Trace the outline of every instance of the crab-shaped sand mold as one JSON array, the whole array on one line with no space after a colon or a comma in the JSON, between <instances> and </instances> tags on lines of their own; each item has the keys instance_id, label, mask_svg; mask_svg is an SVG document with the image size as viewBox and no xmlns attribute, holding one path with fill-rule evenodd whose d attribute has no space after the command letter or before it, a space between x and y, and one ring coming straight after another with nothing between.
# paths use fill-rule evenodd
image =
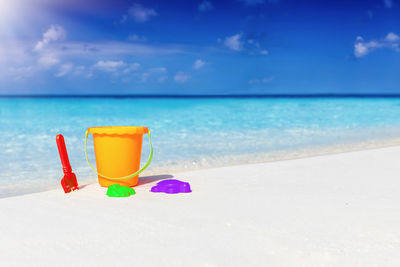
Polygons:
<instances>
[{"instance_id":1,"label":"crab-shaped sand mold","mask_svg":"<svg viewBox=\"0 0 400 267\"><path fill-rule=\"evenodd\" d=\"M135 194L136 193L134 189L130 187L124 186L120 186L119 184L116 184L109 186L106 194L110 197L128 197Z\"/></svg>"},{"instance_id":2,"label":"crab-shaped sand mold","mask_svg":"<svg viewBox=\"0 0 400 267\"><path fill-rule=\"evenodd\" d=\"M169 180L164 180L157 183L157 185L151 188L151 192L157 193L161 192L169 194L186 193L188 193L192 192L190 186L191 185L187 182L183 182L175 179L167 179Z\"/></svg>"}]
</instances>

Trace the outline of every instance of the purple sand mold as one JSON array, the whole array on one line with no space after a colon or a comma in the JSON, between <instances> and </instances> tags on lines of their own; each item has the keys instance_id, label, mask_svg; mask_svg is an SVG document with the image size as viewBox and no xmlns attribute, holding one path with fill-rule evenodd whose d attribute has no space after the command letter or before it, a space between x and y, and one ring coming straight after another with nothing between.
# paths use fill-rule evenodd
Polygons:
<instances>
[{"instance_id":1,"label":"purple sand mold","mask_svg":"<svg viewBox=\"0 0 400 267\"><path fill-rule=\"evenodd\" d=\"M164 180L157 183L157 185L151 188L151 192L157 193L159 192L163 192L169 194L184 193L188 193L192 192L190 186L191 185L187 182L183 182L175 179L167 179L169 180Z\"/></svg>"}]
</instances>

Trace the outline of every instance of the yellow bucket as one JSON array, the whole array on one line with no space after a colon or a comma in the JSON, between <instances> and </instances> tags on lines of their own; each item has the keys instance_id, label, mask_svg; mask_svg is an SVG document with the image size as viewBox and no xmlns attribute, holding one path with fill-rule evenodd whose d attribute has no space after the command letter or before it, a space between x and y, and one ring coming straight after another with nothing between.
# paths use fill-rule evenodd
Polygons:
<instances>
[{"instance_id":1,"label":"yellow bucket","mask_svg":"<svg viewBox=\"0 0 400 267\"><path fill-rule=\"evenodd\" d=\"M98 176L99 184L104 187L108 187L114 184L118 184L131 187L137 185L139 174L149 166L153 156L153 148L151 142L151 134L147 127L114 126L116 127L92 127L87 130L85 134L85 153L87 162L92 169ZM142 144L143 134L148 133L150 145L150 154L147 163L140 169L140 164ZM87 150L87 139L90 132L93 136L94 147L97 169L97 171L93 168L88 159Z\"/></svg>"}]
</instances>

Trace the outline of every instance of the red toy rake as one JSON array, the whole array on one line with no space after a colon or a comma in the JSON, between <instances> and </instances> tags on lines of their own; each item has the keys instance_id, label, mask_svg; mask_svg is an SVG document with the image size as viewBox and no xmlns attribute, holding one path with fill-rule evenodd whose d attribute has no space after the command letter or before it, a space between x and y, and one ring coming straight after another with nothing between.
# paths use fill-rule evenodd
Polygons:
<instances>
[{"instance_id":1,"label":"red toy rake","mask_svg":"<svg viewBox=\"0 0 400 267\"><path fill-rule=\"evenodd\" d=\"M59 134L56 136L56 140L58 149L60 155L61 161L63 168L64 176L61 181L61 184L63 188L65 193L68 193L75 190L79 189L77 181L76 176L72 171L67 152L64 139L62 135Z\"/></svg>"}]
</instances>

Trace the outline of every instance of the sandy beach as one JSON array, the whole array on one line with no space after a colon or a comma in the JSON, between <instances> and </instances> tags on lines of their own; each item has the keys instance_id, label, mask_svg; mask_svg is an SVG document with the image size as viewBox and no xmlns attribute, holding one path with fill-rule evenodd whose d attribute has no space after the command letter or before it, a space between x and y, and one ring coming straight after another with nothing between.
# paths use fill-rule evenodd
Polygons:
<instances>
[{"instance_id":1,"label":"sandy beach","mask_svg":"<svg viewBox=\"0 0 400 267\"><path fill-rule=\"evenodd\" d=\"M83 185L81 190L65 195L61 188L51 191L0 199L0 266L7 266L144 266L400 266L400 260L400 178L400 146L391 147L283 161L227 167L180 173L143 176L134 196L127 198L110 198L105 195L106 190L97 184ZM189 194L170 195L150 193L149 189L159 181L168 177L190 182L193 192Z\"/></svg>"}]
</instances>

